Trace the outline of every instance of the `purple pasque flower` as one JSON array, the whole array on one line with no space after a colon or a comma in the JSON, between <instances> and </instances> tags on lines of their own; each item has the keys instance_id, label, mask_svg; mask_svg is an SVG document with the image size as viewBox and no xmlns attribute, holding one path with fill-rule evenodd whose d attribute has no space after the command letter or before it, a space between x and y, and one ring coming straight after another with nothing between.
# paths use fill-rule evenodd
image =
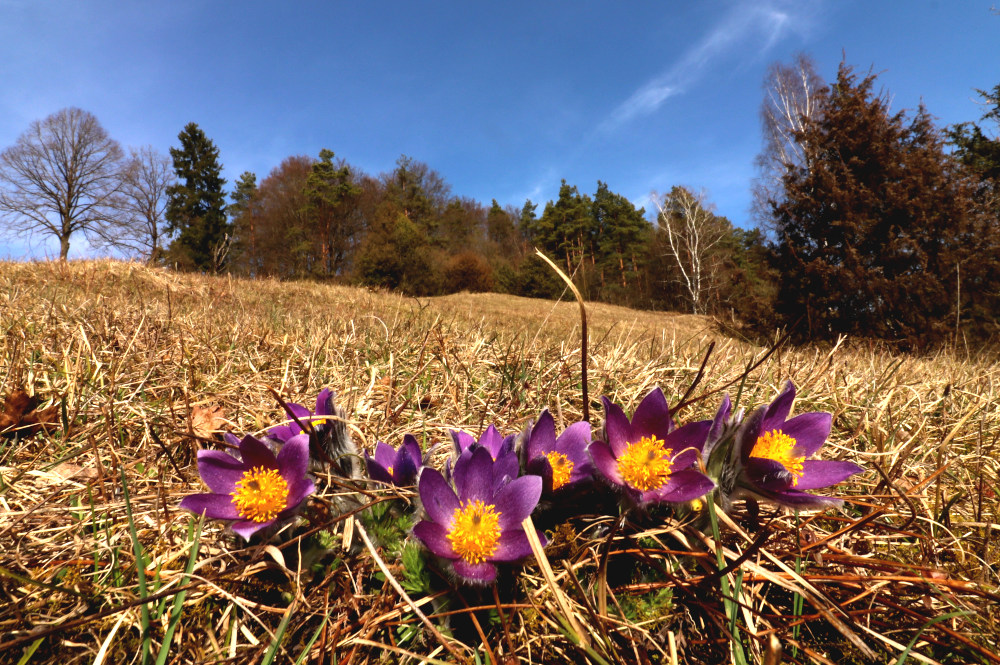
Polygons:
<instances>
[{"instance_id":1,"label":"purple pasque flower","mask_svg":"<svg viewBox=\"0 0 1000 665\"><path fill-rule=\"evenodd\" d=\"M421 472L418 487L420 499L427 517L414 527L413 534L434 554L447 561L459 579L471 584L490 584L496 579L496 563L516 561L532 554L528 539L521 523L537 506L542 490L542 478L532 475L516 477L518 466L516 457L510 454L494 461L486 447L476 447L459 456L453 471L453 487L436 469L426 468ZM544 534L538 533L541 543L546 543Z\"/></svg>"},{"instance_id":2,"label":"purple pasque flower","mask_svg":"<svg viewBox=\"0 0 1000 665\"><path fill-rule=\"evenodd\" d=\"M525 461L524 465L526 473L542 476L543 482L543 493L546 494L566 488L592 477L593 467L586 449L591 441L591 425L583 421L572 424L556 438L554 418L546 408L541 413L536 421L526 430L522 453Z\"/></svg>"},{"instance_id":3,"label":"purple pasque flower","mask_svg":"<svg viewBox=\"0 0 1000 665\"><path fill-rule=\"evenodd\" d=\"M250 435L246 435L239 443L239 459L225 452L213 450L198 450L197 457L199 474L212 493L192 494L181 500L180 507L211 519L232 520L232 530L247 540L257 531L293 516L307 497L316 489L313 483L306 475L309 462L309 436L299 435L288 439L276 456L266 444Z\"/></svg>"},{"instance_id":4,"label":"purple pasque flower","mask_svg":"<svg viewBox=\"0 0 1000 665\"><path fill-rule=\"evenodd\" d=\"M739 467L735 443L744 415L743 408L734 413L730 396L725 394L712 421L702 454L703 465L708 476L716 482L718 490L716 497L724 508L728 510L731 496L737 478Z\"/></svg>"},{"instance_id":5,"label":"purple pasque flower","mask_svg":"<svg viewBox=\"0 0 1000 665\"><path fill-rule=\"evenodd\" d=\"M486 448L494 460L513 452L516 435L511 434L505 437L501 435L492 423L482 434L477 441L472 435L464 431L456 430L450 430L456 457L473 447L477 446Z\"/></svg>"},{"instance_id":6,"label":"purple pasque flower","mask_svg":"<svg viewBox=\"0 0 1000 665\"><path fill-rule=\"evenodd\" d=\"M735 493L767 499L791 508L819 508L841 505L841 499L811 494L805 491L834 485L865 469L852 462L842 461L809 460L824 443L831 432L832 414L824 412L810 412L788 418L795 396L795 386L789 381L779 395L769 405L760 408L746 419L736 437L740 469Z\"/></svg>"},{"instance_id":7,"label":"purple pasque flower","mask_svg":"<svg viewBox=\"0 0 1000 665\"><path fill-rule=\"evenodd\" d=\"M454 460L470 456L471 452L479 448L483 448L487 450L494 461L510 457L517 465L515 450L516 435L512 434L505 437L501 435L495 426L491 423L477 440L470 434L464 431L456 430L450 430L453 446L453 456ZM447 481L451 479L453 460L449 459L445 461L444 476ZM516 477L516 471L511 477Z\"/></svg>"},{"instance_id":8,"label":"purple pasque flower","mask_svg":"<svg viewBox=\"0 0 1000 665\"><path fill-rule=\"evenodd\" d=\"M274 443L277 448L293 437L305 434L309 436L309 448L312 459L311 470L316 471L328 470L332 464L335 471L346 477L355 478L360 476L359 457L356 446L346 425L346 417L343 410L335 404L335 394L330 388L324 388L317 397L315 412L310 412L308 408L296 403L286 403L285 407L290 419L285 423L269 428L265 439Z\"/></svg>"},{"instance_id":9,"label":"purple pasque flower","mask_svg":"<svg viewBox=\"0 0 1000 665\"><path fill-rule=\"evenodd\" d=\"M656 388L645 397L636 409L631 420L625 414L622 409L603 396L605 415L602 440L595 440L588 448L595 467L609 483L621 487L632 501L639 505L662 502L679 503L702 496L716 487L712 480L692 467L699 458L713 421L696 422L674 429L665 397L660 389Z\"/></svg>"},{"instance_id":10,"label":"purple pasque flower","mask_svg":"<svg viewBox=\"0 0 1000 665\"><path fill-rule=\"evenodd\" d=\"M742 408L734 414L731 400L727 392L723 398L712 421L711 425L702 454L704 459L709 466L708 461L712 459L713 455L720 456L728 454L735 434L743 420L744 412Z\"/></svg>"},{"instance_id":11,"label":"purple pasque flower","mask_svg":"<svg viewBox=\"0 0 1000 665\"><path fill-rule=\"evenodd\" d=\"M413 485L416 480L418 471L423 462L419 444L414 436L406 433L398 450L381 441L377 442L373 457L366 452L364 453L368 474L372 479L397 486L406 486Z\"/></svg>"},{"instance_id":12,"label":"purple pasque flower","mask_svg":"<svg viewBox=\"0 0 1000 665\"><path fill-rule=\"evenodd\" d=\"M304 432L302 425L307 423L313 427L324 425L332 418L336 418L335 407L333 401L333 391L325 387L319 394L316 400L316 407L315 412L311 412L308 408L296 403L289 402L284 405L289 417L288 422L268 428L267 436L280 442L284 442L291 438Z\"/></svg>"}]
</instances>

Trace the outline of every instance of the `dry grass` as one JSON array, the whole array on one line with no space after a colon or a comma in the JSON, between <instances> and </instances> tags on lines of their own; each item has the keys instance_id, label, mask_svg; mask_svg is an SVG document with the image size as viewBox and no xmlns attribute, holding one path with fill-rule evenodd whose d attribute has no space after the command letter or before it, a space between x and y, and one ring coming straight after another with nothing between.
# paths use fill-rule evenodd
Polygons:
<instances>
[{"instance_id":1,"label":"dry grass","mask_svg":"<svg viewBox=\"0 0 1000 665\"><path fill-rule=\"evenodd\" d=\"M336 389L365 448L413 432L425 443L443 440L452 426L477 431L492 421L513 432L548 405L561 426L582 417L577 306L489 294L418 300L344 287L189 276L122 263L85 263L0 264L0 395L21 386L61 406L61 425L52 432L0 441L0 661L13 663L150 662L159 654L169 663L263 662L420 662L417 656L474 662L759 662L778 639L786 662L999 662L997 513L1000 368L993 360L945 352L929 357L894 356L869 346L779 350L746 375L766 349L720 335L708 319L589 305L591 421L600 420L598 397L606 393L629 410L656 384L674 401L688 389L711 342L716 343L695 396L727 386L746 406L765 403L791 378L800 391L796 411L827 410L834 413L834 431L824 455L856 461L871 470L840 490L849 502L844 512L796 517L764 507L757 517L740 506L715 540L689 524L652 520L617 530L606 517L579 518L557 529L542 565L531 564L499 586L501 594L466 590L444 611L436 598L413 598L436 629L425 629L365 547L341 548L307 571L295 564L302 537L274 547L245 546L213 522L197 538L191 516L175 507L183 495L200 489L193 453L215 439L192 414L218 404L230 432L258 432L283 418L270 390L308 404L324 385ZM345 521L317 515L317 507L339 490L325 483L309 512L310 526L345 536ZM682 410L683 422L712 415L718 394ZM405 574L400 562L381 550L392 578Z\"/></svg>"}]
</instances>

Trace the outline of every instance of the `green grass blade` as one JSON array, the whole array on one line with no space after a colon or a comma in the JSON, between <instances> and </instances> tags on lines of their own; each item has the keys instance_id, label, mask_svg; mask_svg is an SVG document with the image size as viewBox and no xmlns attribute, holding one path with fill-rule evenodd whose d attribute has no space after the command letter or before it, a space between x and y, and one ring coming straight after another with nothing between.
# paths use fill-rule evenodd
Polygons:
<instances>
[{"instance_id":1,"label":"green grass blade","mask_svg":"<svg viewBox=\"0 0 1000 665\"><path fill-rule=\"evenodd\" d=\"M135 558L139 589L140 599L145 599L148 595L145 571L145 556L136 531L124 467L122 467L121 472L122 484L130 535L132 540ZM143 602L140 606L140 620L143 638L142 645L142 664L147 663L150 655L151 637L150 630L151 624L149 606Z\"/></svg>"},{"instance_id":2,"label":"green grass blade","mask_svg":"<svg viewBox=\"0 0 1000 665\"><path fill-rule=\"evenodd\" d=\"M966 616L973 613L969 611L955 611L936 617L925 624L920 628L911 640L904 651L900 655L893 665L903 665L909 657L910 653L924 631L936 624L943 621L960 616Z\"/></svg>"},{"instance_id":3,"label":"green grass blade","mask_svg":"<svg viewBox=\"0 0 1000 665\"><path fill-rule=\"evenodd\" d=\"M739 590L739 579L735 589L731 588L727 575L721 575L719 579L724 608L730 628L732 654L735 665L747 665L747 661L742 641L738 638L738 624L739 604L736 600L736 594ZM712 528L712 535L716 548L716 558L719 571L727 567L720 540L719 526L714 504L709 503L708 510Z\"/></svg>"},{"instance_id":4,"label":"green grass blade","mask_svg":"<svg viewBox=\"0 0 1000 665\"><path fill-rule=\"evenodd\" d=\"M182 615L183 604L187 591L181 591L175 597L168 626L165 632L161 646L155 662L156 665L163 665L166 660L173 635ZM203 515L198 517L196 529L193 537L189 527L189 537L192 537L192 544L185 570L185 574L179 584L182 588L188 584L194 567L200 546L200 542L204 520Z\"/></svg>"},{"instance_id":5,"label":"green grass blade","mask_svg":"<svg viewBox=\"0 0 1000 665\"><path fill-rule=\"evenodd\" d=\"M44 638L39 638L32 643L25 651L20 659L17 661L17 665L24 665L29 662L31 657L34 653L37 650L44 640Z\"/></svg>"},{"instance_id":6,"label":"green grass blade","mask_svg":"<svg viewBox=\"0 0 1000 665\"><path fill-rule=\"evenodd\" d=\"M301 665L307 657L313 645L317 640L325 627L329 622L330 616L328 613L314 633L306 643L303 649L294 663L294 665Z\"/></svg>"},{"instance_id":7,"label":"green grass blade","mask_svg":"<svg viewBox=\"0 0 1000 665\"><path fill-rule=\"evenodd\" d=\"M280 647L282 639L292 616L294 608L294 602L286 612L279 626L272 642L260 665L270 665Z\"/></svg>"}]
</instances>

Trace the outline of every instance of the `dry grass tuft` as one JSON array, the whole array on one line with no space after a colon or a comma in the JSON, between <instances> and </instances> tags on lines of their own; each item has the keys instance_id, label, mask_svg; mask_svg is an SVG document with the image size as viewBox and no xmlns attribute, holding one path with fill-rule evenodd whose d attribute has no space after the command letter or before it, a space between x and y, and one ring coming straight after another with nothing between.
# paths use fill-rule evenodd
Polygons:
<instances>
[{"instance_id":1,"label":"dry grass tuft","mask_svg":"<svg viewBox=\"0 0 1000 665\"><path fill-rule=\"evenodd\" d=\"M781 647L783 662L1000 662L997 511L1000 368L994 359L944 352L928 357L895 356L867 345L777 350L746 375L767 349L721 335L711 319L589 305L591 413L600 414L599 395L608 395L629 410L656 384L676 403L696 376L710 342L716 343L695 397L725 387L747 407L767 402L789 378L798 387L797 411L826 410L834 413L834 431L824 456L851 459L871 470L839 490L849 502L844 512L798 516L763 507L759 515L740 504L717 532L663 519L622 526L607 517L580 518L555 528L544 555L492 591L465 590L443 608L441 597L400 594L405 568L390 552L363 546L347 519L325 524L316 509L337 490L331 483L309 510L313 534L326 529L338 538L321 566L296 565L303 536L269 547L246 546L213 522L198 536L194 519L176 507L182 495L202 490L193 459L198 447L221 445L216 429L257 433L284 418L268 389L307 405L324 385L335 389L364 448L414 432L425 445L444 440L452 427L478 432L492 421L513 432L548 406L561 427L582 417L577 305L487 294L415 299L345 287L194 276L114 262L0 264L0 398L22 387L59 413L58 425L34 436L0 438L0 661L13 663L144 662L161 654L164 662L455 662L765 662ZM683 409L681 421L711 417L719 394Z\"/></svg>"}]
</instances>

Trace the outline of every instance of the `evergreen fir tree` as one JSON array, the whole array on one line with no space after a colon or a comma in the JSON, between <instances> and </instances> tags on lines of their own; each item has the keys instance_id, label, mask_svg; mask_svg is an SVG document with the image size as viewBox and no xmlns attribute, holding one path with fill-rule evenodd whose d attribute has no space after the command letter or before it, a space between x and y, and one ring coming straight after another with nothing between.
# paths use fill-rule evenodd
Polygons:
<instances>
[{"instance_id":1,"label":"evergreen fir tree","mask_svg":"<svg viewBox=\"0 0 1000 665\"><path fill-rule=\"evenodd\" d=\"M241 174L231 195L232 202L227 209L231 220L233 236L231 265L237 265L242 271L251 276L258 275L260 267L259 259L257 222L258 212L258 191L256 175L248 171Z\"/></svg>"},{"instance_id":2,"label":"evergreen fir tree","mask_svg":"<svg viewBox=\"0 0 1000 665\"><path fill-rule=\"evenodd\" d=\"M905 347L923 347L944 341L954 329L957 297L969 297L969 288L959 289L957 279L968 271L983 275L977 268L991 251L984 243L990 240L973 215L969 188L944 150L940 136L922 107L908 124L902 112L890 114L886 94L873 94L875 74L859 80L849 67L842 64L835 84L819 92L819 112L795 135L805 151L804 166L789 169L783 181L783 200L774 202L780 276L777 310L787 324L802 320L799 334L829 339L845 333L894 341Z\"/></svg>"},{"instance_id":3,"label":"evergreen fir tree","mask_svg":"<svg viewBox=\"0 0 1000 665\"><path fill-rule=\"evenodd\" d=\"M180 148L171 148L170 152L178 182L168 189L168 203L166 211L167 231L175 236L170 248L170 259L184 269L218 271L225 264L229 234L229 227L226 220L225 181L221 176L218 148L214 144L195 123L188 123L178 137L181 144Z\"/></svg>"}]
</instances>

